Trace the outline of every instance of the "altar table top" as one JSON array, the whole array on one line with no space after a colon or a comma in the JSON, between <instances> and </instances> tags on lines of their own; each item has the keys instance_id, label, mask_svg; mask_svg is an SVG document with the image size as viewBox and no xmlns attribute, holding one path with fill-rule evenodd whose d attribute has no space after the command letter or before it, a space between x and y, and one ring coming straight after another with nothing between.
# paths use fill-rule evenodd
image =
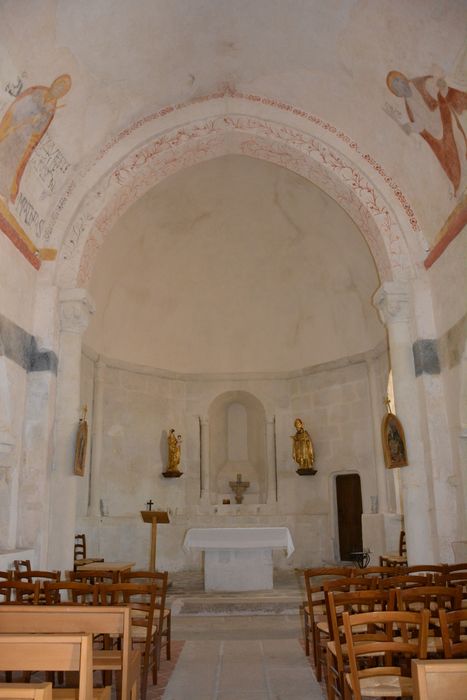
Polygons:
<instances>
[{"instance_id":1,"label":"altar table top","mask_svg":"<svg viewBox=\"0 0 467 700\"><path fill-rule=\"evenodd\" d=\"M191 528L186 534L183 547L186 551L192 549L212 550L241 549L287 549L287 558L294 552L294 545L288 527L253 527L251 528Z\"/></svg>"}]
</instances>

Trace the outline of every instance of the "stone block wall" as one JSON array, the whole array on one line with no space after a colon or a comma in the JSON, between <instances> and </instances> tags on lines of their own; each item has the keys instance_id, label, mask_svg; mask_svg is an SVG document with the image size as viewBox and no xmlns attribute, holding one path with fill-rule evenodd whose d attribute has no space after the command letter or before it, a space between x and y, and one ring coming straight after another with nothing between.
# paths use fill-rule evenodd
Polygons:
<instances>
[{"instance_id":1,"label":"stone block wall","mask_svg":"<svg viewBox=\"0 0 467 700\"><path fill-rule=\"evenodd\" d=\"M93 456L95 439L100 440L100 464L88 459L85 477L79 481L77 531L86 531L90 549L108 559L128 559L140 566L147 566L150 531L138 513L151 498L156 508L170 511L171 524L158 529L158 567L173 570L201 567L201 558L184 552L182 547L185 534L190 527L226 527L287 525L291 531L296 550L288 561L281 553L275 553L275 565L281 568L308 566L338 559L338 537L335 498L335 476L344 473L358 473L361 479L363 511L369 514L377 501L375 438L369 389L367 357L360 356L340 362L335 362L286 375L222 376L183 376L100 358L102 385L102 420L98 426L91 413ZM277 496L263 503L234 504L233 493L230 505L200 500L201 443L200 418L208 415L213 401L225 392L249 392L264 406L265 416L274 419L274 471L277 482ZM291 452L295 417L302 419L314 442L316 476L298 476ZM167 456L166 435L171 426L183 436L181 467L184 475L178 479L163 479ZM96 411L96 356L86 350L82 365L82 398ZM90 497L89 488L99 490L98 499ZM380 363L381 375L387 364L387 358Z\"/></svg>"}]
</instances>

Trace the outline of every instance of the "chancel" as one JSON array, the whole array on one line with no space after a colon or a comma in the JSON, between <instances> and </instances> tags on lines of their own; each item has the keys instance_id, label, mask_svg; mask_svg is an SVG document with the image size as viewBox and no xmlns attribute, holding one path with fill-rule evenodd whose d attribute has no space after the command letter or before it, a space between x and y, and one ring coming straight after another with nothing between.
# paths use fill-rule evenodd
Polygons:
<instances>
[{"instance_id":1,"label":"chancel","mask_svg":"<svg viewBox=\"0 0 467 700\"><path fill-rule=\"evenodd\" d=\"M0 2L0 581L7 591L27 570L78 578L81 557L99 561L101 584L132 572L168 572L172 638L190 651L192 618L212 613L211 642L230 643L243 633L235 614L253 620L258 665L276 652L263 641L288 640L302 656L299 608L305 611L304 570L355 563L448 566L467 562L467 301L465 267L467 208L467 74L465 40L466 2L430 0L266 2L123 0ZM218 697L283 696L272 662L266 688L239 687L241 673L230 671L238 686L224 689L221 669L213 686ZM74 557L75 534L84 537L89 555ZM177 688L166 695L197 700L197 690ZM27 596L45 602L44 579ZM306 643L313 648L313 623L306 617ZM151 680L150 665L142 653L143 676ZM226 645L215 658L233 660ZM104 579L103 563L119 565ZM309 697L309 689L295 687L295 697ZM199 697L210 700L209 693L200 681ZM399 554L401 532L405 533L406 552Z\"/></svg>"}]
</instances>

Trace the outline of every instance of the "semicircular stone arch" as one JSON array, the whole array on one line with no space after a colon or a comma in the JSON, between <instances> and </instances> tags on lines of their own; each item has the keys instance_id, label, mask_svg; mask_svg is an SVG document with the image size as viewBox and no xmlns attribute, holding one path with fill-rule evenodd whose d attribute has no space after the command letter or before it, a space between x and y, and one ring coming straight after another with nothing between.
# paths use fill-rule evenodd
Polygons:
<instances>
[{"instance_id":1,"label":"semicircular stone arch","mask_svg":"<svg viewBox=\"0 0 467 700\"><path fill-rule=\"evenodd\" d=\"M373 158L342 132L318 118L282 104L252 96L229 96L216 96L194 103L168 108L138 121L106 144L94 160L81 169L81 179L70 183L67 189L69 196L62 198L60 215L52 211L52 217L63 223L68 219L57 265L57 285L64 287L85 287L89 280L98 251L114 224L132 204L158 183L182 169L226 154L237 154L269 161L301 175L322 189L350 215L363 235L375 260L381 281L417 276L422 273L425 242L410 204L395 182Z\"/></svg>"}]
</instances>

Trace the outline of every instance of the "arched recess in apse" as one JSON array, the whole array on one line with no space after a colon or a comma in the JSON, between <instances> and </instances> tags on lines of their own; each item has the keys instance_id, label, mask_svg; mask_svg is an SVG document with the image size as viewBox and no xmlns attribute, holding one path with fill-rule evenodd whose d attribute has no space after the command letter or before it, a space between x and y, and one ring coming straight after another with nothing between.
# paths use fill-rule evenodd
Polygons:
<instances>
[{"instance_id":1,"label":"arched recess in apse","mask_svg":"<svg viewBox=\"0 0 467 700\"><path fill-rule=\"evenodd\" d=\"M264 406L254 395L244 391L230 391L219 395L212 403L209 409L210 441L210 503L222 503L223 499L230 499L234 504L235 498L228 482L237 480L237 475L241 474L242 481L247 481L251 483L244 495L243 503L266 504L267 486L266 417Z\"/></svg>"}]
</instances>

